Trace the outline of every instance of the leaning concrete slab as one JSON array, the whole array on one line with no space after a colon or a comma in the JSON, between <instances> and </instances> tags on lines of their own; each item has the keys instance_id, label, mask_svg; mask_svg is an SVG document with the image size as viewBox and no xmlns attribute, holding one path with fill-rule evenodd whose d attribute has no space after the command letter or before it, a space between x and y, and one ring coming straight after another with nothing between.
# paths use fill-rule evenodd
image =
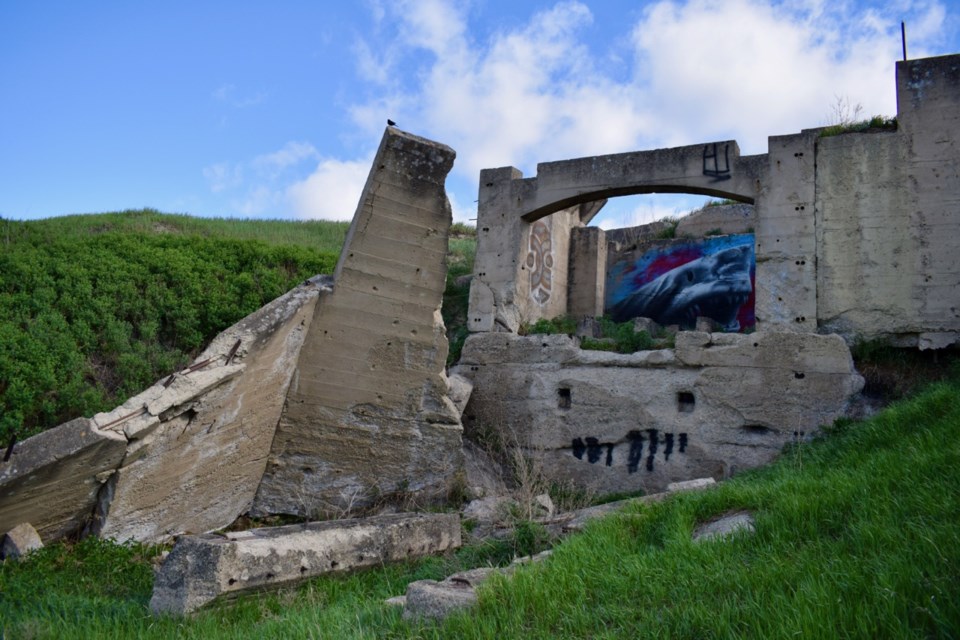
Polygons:
<instances>
[{"instance_id":1,"label":"leaning concrete slab","mask_svg":"<svg viewBox=\"0 0 960 640\"><path fill-rule=\"evenodd\" d=\"M101 486L118 466L126 451L126 439L123 435L101 430L89 419L79 418L22 441L15 447L9 460L0 464L0 534L21 523L30 522L46 543L80 532L93 510Z\"/></svg>"},{"instance_id":2,"label":"leaning concrete slab","mask_svg":"<svg viewBox=\"0 0 960 640\"><path fill-rule=\"evenodd\" d=\"M365 519L344 520L252 530L221 535L186 536L180 539L163 564L156 579L150 607L154 614L187 614L211 602L219 596L280 587L326 573L339 572L436 553L459 547L461 543L460 520L458 514L396 514Z\"/></svg>"},{"instance_id":3,"label":"leaning concrete slab","mask_svg":"<svg viewBox=\"0 0 960 640\"><path fill-rule=\"evenodd\" d=\"M448 349L440 309L446 274L446 257L451 211L443 184L456 156L452 148L388 127L375 158L335 272L334 291L316 311L277 430L266 471L251 512L255 514L288 513L310 516L330 514L370 502L374 497L396 491L429 499L445 492L454 472L462 467L460 412L449 398L445 364Z\"/></svg>"},{"instance_id":4,"label":"leaning concrete slab","mask_svg":"<svg viewBox=\"0 0 960 640\"><path fill-rule=\"evenodd\" d=\"M286 293L218 335L193 366L158 383L110 414L94 416L105 424L116 420L115 414L126 415L131 407L145 407L142 415L107 427L123 431L130 440L122 465L101 494L99 507L91 531L120 540L159 541L184 532L204 533L227 525L249 508L260 481L299 353L319 299L332 290L330 276L318 276Z\"/></svg>"}]
</instances>

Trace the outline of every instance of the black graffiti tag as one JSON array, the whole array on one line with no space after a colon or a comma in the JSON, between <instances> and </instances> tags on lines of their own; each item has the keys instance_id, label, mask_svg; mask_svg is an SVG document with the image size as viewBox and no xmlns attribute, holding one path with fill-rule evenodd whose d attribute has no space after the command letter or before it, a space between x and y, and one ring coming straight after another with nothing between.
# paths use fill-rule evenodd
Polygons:
<instances>
[{"instance_id":1,"label":"black graffiti tag","mask_svg":"<svg viewBox=\"0 0 960 640\"><path fill-rule=\"evenodd\" d=\"M659 450L660 440L658 429L651 428L646 430L646 437L641 430L632 430L626 434L625 440L630 444L627 459L627 467L628 473L634 473L638 471L644 454L644 444L649 442L645 467L648 472L653 472L655 465L655 458ZM605 457L605 466L612 467L615 443L604 443L593 437L572 439L572 449L573 456L582 461L585 454L588 463L595 464ZM682 432L677 439L673 433L663 433L663 448L664 461L668 461L674 450L675 439L679 441L679 452L684 454L688 443L688 434Z\"/></svg>"},{"instance_id":2,"label":"black graffiti tag","mask_svg":"<svg viewBox=\"0 0 960 640\"><path fill-rule=\"evenodd\" d=\"M729 161L729 144L724 145L722 161L719 152L717 143L704 145L703 156L703 175L714 178L711 182L716 182L728 180L732 177Z\"/></svg>"}]
</instances>

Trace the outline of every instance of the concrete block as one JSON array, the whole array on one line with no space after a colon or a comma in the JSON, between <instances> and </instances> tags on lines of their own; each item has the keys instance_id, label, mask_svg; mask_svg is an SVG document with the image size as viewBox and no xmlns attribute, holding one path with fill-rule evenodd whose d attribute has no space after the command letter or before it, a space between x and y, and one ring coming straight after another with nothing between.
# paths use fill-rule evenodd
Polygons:
<instances>
[{"instance_id":1,"label":"concrete block","mask_svg":"<svg viewBox=\"0 0 960 640\"><path fill-rule=\"evenodd\" d=\"M28 523L22 523L5 533L0 550L0 558L6 559L8 558L12 559L21 557L26 555L32 551L43 548L43 543L37 531Z\"/></svg>"},{"instance_id":2,"label":"concrete block","mask_svg":"<svg viewBox=\"0 0 960 640\"><path fill-rule=\"evenodd\" d=\"M390 127L385 131L343 248L334 277L334 290L316 309L277 428L263 478L251 508L251 514L291 513L311 517L371 503L375 496L401 490L426 502L446 495L451 479L463 466L460 412L450 398L445 368L448 347L440 309L445 282L447 242L452 215L444 186L456 154L451 148ZM478 272L471 289L479 287L482 279Z\"/></svg>"},{"instance_id":3,"label":"concrete block","mask_svg":"<svg viewBox=\"0 0 960 640\"><path fill-rule=\"evenodd\" d=\"M219 535L184 536L180 538L161 567L155 581L150 607L154 614L188 614L222 596L288 586L318 575L374 566L453 549L461 545L460 520L458 514L396 514L364 519L333 521L252 530Z\"/></svg>"},{"instance_id":4,"label":"concrete block","mask_svg":"<svg viewBox=\"0 0 960 640\"><path fill-rule=\"evenodd\" d=\"M122 434L99 430L91 420L79 418L17 443L9 460L0 464L0 523L8 524L30 522L45 542L54 541L82 530L94 509L102 484L119 465L126 452L127 440Z\"/></svg>"},{"instance_id":5,"label":"concrete block","mask_svg":"<svg viewBox=\"0 0 960 640\"><path fill-rule=\"evenodd\" d=\"M691 537L696 542L701 542L709 540L728 538L740 533L745 534L751 534L755 532L755 525L753 516L748 512L744 512L726 516L714 521L698 526Z\"/></svg>"}]
</instances>

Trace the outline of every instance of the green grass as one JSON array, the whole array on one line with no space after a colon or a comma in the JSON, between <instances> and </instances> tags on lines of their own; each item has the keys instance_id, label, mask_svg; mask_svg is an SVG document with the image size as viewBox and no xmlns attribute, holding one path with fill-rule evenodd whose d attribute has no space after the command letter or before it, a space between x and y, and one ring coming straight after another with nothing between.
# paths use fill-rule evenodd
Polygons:
<instances>
[{"instance_id":1,"label":"green grass","mask_svg":"<svg viewBox=\"0 0 960 640\"><path fill-rule=\"evenodd\" d=\"M601 338L582 337L580 343L580 348L588 350L612 351L622 353L633 353L637 351L661 348L673 348L673 337L661 331L662 335L652 336L646 331L635 331L633 320L617 323L605 316L598 318ZM525 335L543 334L548 335L558 334L573 335L577 332L577 320L571 316L563 315L551 319L541 318L534 323L522 325L518 334Z\"/></svg>"},{"instance_id":2,"label":"green grass","mask_svg":"<svg viewBox=\"0 0 960 640\"><path fill-rule=\"evenodd\" d=\"M823 128L820 133L820 137L830 137L850 133L856 133L886 131L896 131L898 126L896 117L888 117L876 115L869 119L855 122L843 122Z\"/></svg>"},{"instance_id":3,"label":"green grass","mask_svg":"<svg viewBox=\"0 0 960 640\"><path fill-rule=\"evenodd\" d=\"M381 600L402 593L408 580L441 577L460 568L503 563L512 548L507 544L462 550L459 554L337 578L322 578L281 594L259 595L203 611L191 619L151 618L145 609L150 595L149 547L120 547L100 541L85 541L73 548L57 544L20 563L5 563L0 570L0 616L6 638L287 638L379 638L383 637L448 638L660 637L683 638L951 638L960 635L960 380L936 384L864 423L840 422L819 439L790 447L775 465L741 475L706 493L679 495L656 505L637 505L588 526L586 531L559 544L546 564L522 569L511 578L495 580L482 590L478 607L439 624L406 622ZM756 535L694 545L689 537L696 524L744 508L756 514Z\"/></svg>"}]
</instances>

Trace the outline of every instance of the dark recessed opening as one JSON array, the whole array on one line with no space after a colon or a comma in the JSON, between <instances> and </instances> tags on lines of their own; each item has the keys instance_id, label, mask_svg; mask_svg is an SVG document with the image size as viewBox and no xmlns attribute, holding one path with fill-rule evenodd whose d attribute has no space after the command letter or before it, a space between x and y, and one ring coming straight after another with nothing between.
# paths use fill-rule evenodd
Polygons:
<instances>
[{"instance_id":1,"label":"dark recessed opening","mask_svg":"<svg viewBox=\"0 0 960 640\"><path fill-rule=\"evenodd\" d=\"M571 389L567 388L558 388L558 407L562 409L569 409L571 406Z\"/></svg>"},{"instance_id":2,"label":"dark recessed opening","mask_svg":"<svg viewBox=\"0 0 960 640\"><path fill-rule=\"evenodd\" d=\"M689 413L694 411L695 403L695 398L692 392L678 392L677 396L678 408L679 412Z\"/></svg>"},{"instance_id":3,"label":"dark recessed opening","mask_svg":"<svg viewBox=\"0 0 960 640\"><path fill-rule=\"evenodd\" d=\"M802 372L796 371L795 370L794 375L796 379L804 379L806 375Z\"/></svg>"},{"instance_id":4,"label":"dark recessed opening","mask_svg":"<svg viewBox=\"0 0 960 640\"><path fill-rule=\"evenodd\" d=\"M740 428L745 432L756 435L765 435L773 432L773 429L762 425L757 425L747 424L749 425L744 425Z\"/></svg>"}]
</instances>

